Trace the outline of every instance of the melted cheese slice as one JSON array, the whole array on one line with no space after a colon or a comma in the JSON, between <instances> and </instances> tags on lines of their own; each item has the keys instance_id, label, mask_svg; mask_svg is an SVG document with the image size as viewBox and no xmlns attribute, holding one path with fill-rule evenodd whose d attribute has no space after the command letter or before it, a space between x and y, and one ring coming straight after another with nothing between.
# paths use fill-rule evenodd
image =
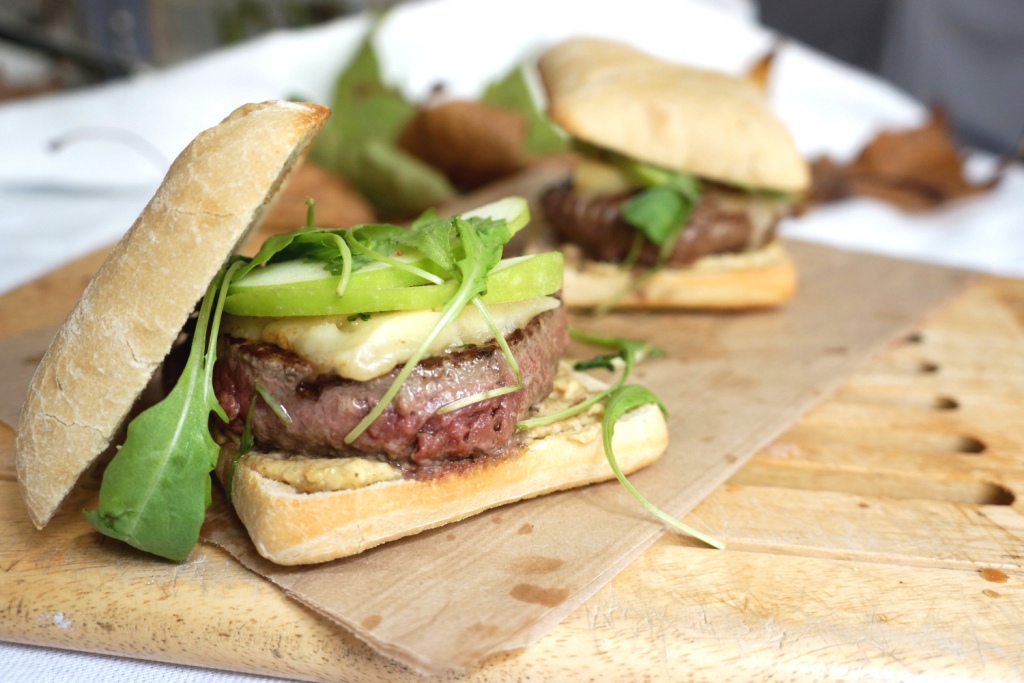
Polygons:
<instances>
[{"instance_id":1,"label":"melted cheese slice","mask_svg":"<svg viewBox=\"0 0 1024 683\"><path fill-rule=\"evenodd\" d=\"M363 382L387 373L410 359L440 319L441 311L431 309L370 314L366 320L353 316L326 316L275 318L225 316L221 328L222 332L240 338L271 343L295 353L322 371L334 371L340 376ZM443 355L461 346L488 342L495 337L484 319L473 305L465 308L458 319L444 328L429 346L425 357ZM535 316L558 307L561 302L553 297L538 297L521 301L490 305L486 308L504 337L523 327Z\"/></svg>"}]
</instances>

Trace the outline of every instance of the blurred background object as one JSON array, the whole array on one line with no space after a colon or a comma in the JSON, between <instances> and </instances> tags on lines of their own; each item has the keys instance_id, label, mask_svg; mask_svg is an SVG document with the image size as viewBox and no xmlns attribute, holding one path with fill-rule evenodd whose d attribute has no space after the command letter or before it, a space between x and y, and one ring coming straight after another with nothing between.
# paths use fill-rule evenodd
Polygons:
<instances>
[{"instance_id":1,"label":"blurred background object","mask_svg":"<svg viewBox=\"0 0 1024 683\"><path fill-rule=\"evenodd\" d=\"M148 68L168 66L222 46L233 44L275 29L308 26L370 8L381 8L393 3L383 0L5 0L0 7L0 100L122 77Z\"/></svg>"},{"instance_id":2,"label":"blurred background object","mask_svg":"<svg viewBox=\"0 0 1024 683\"><path fill-rule=\"evenodd\" d=\"M1020 74L1024 72L1024 11L1019 0L720 0L704 0L732 14L753 19L835 57L882 76L926 104L943 107L961 143L1003 155L1017 151L1024 130L1024 88L1020 88ZM124 76L149 68L166 66L275 29L312 25L366 9L384 9L400 0L5 0L0 7L0 99L23 97Z\"/></svg>"},{"instance_id":3,"label":"blurred background object","mask_svg":"<svg viewBox=\"0 0 1024 683\"><path fill-rule=\"evenodd\" d=\"M856 66L880 75L926 104L940 106L947 112L959 141L973 147L1006 156L1018 151L1024 136L1024 89L1021 77L1024 72L1024 4L1017 0L785 0L759 0L760 20L767 26Z\"/></svg>"}]
</instances>

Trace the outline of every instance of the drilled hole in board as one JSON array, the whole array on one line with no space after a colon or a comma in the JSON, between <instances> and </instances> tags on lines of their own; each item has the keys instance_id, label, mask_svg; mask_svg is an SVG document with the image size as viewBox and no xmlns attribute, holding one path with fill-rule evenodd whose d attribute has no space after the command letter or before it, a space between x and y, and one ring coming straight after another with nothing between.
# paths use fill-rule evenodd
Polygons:
<instances>
[{"instance_id":1,"label":"drilled hole in board","mask_svg":"<svg viewBox=\"0 0 1024 683\"><path fill-rule=\"evenodd\" d=\"M921 361L918 366L918 371L924 374L931 374L939 372L940 367L938 364L930 361Z\"/></svg>"},{"instance_id":2,"label":"drilled hole in board","mask_svg":"<svg viewBox=\"0 0 1024 683\"><path fill-rule=\"evenodd\" d=\"M958 436L956 444L956 450L961 453L972 454L980 454L986 451L986 445L981 441L973 437L967 436Z\"/></svg>"},{"instance_id":3,"label":"drilled hole in board","mask_svg":"<svg viewBox=\"0 0 1024 683\"><path fill-rule=\"evenodd\" d=\"M13 447L14 449L15 431L4 422L0 422L0 480L15 480Z\"/></svg>"},{"instance_id":4,"label":"drilled hole in board","mask_svg":"<svg viewBox=\"0 0 1024 683\"><path fill-rule=\"evenodd\" d=\"M929 392L898 390L900 391L881 390L873 387L845 387L836 393L836 400L858 405L883 408L894 407L932 411L947 411L959 409L960 404L957 399L944 395L936 395Z\"/></svg>"},{"instance_id":5,"label":"drilled hole in board","mask_svg":"<svg viewBox=\"0 0 1024 683\"><path fill-rule=\"evenodd\" d=\"M1015 501L1015 494L1010 490L1002 486L994 484L988 484L986 488L986 498L980 504L989 505L1011 506Z\"/></svg>"},{"instance_id":6,"label":"drilled hole in board","mask_svg":"<svg viewBox=\"0 0 1024 683\"><path fill-rule=\"evenodd\" d=\"M904 341L909 344L919 344L923 343L924 339L923 334L919 332L912 332L906 336Z\"/></svg>"},{"instance_id":7,"label":"drilled hole in board","mask_svg":"<svg viewBox=\"0 0 1024 683\"><path fill-rule=\"evenodd\" d=\"M845 469L794 468L790 464L761 462L754 460L732 477L728 483L737 485L781 488L819 492L836 492L874 498L886 498L904 500L928 500L968 505L1009 506L1016 501L1012 491L1000 485L985 481L933 478L914 473L852 471ZM863 501L857 506L864 509L874 507L874 503Z\"/></svg>"},{"instance_id":8,"label":"drilled hole in board","mask_svg":"<svg viewBox=\"0 0 1024 683\"><path fill-rule=\"evenodd\" d=\"M886 452L897 458L900 453L933 453L937 458L947 454L972 456L986 452L987 446L982 440L968 434L924 429L899 429L865 425L847 425L829 423L816 425L798 424L788 430L787 439L806 447L817 448L826 451L834 446Z\"/></svg>"}]
</instances>

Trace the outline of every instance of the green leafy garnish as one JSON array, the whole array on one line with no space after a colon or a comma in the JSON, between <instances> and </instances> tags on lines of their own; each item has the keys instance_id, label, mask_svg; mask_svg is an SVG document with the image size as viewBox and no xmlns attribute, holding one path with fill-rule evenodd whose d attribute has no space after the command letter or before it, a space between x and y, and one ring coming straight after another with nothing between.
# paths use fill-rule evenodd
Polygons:
<instances>
[{"instance_id":1,"label":"green leafy garnish","mask_svg":"<svg viewBox=\"0 0 1024 683\"><path fill-rule=\"evenodd\" d=\"M626 201L622 209L624 219L660 248L660 256L667 259L680 233L689 221L700 195L700 183L694 175L664 169L616 155L613 159L624 174L643 188Z\"/></svg>"},{"instance_id":2,"label":"green leafy garnish","mask_svg":"<svg viewBox=\"0 0 1024 683\"><path fill-rule=\"evenodd\" d=\"M622 263L622 268L631 269L637 261L646 240L658 247L658 258L655 264L631 280L625 287L594 310L598 315L609 311L622 299L638 289L666 266L675 246L690 220L700 198L701 190L700 180L695 175L667 169L633 159L622 154L573 139L573 148L581 154L613 165L638 189L621 207L622 218L637 231L637 236Z\"/></svg>"},{"instance_id":3,"label":"green leafy garnish","mask_svg":"<svg viewBox=\"0 0 1024 683\"><path fill-rule=\"evenodd\" d=\"M261 397L283 423L288 424L293 422L284 407L261 383L257 382L255 386L255 392L250 400L245 419L242 433L236 450L231 459L226 480L225 489L228 500L231 501L231 493L238 460L244 455L251 451L255 445L252 430L252 420L257 402Z\"/></svg>"},{"instance_id":4,"label":"green leafy garnish","mask_svg":"<svg viewBox=\"0 0 1024 683\"><path fill-rule=\"evenodd\" d=\"M255 387L256 394L258 394L282 423L291 425L292 419L285 408L280 402L262 383L256 381Z\"/></svg>"},{"instance_id":5,"label":"green leafy garnish","mask_svg":"<svg viewBox=\"0 0 1024 683\"><path fill-rule=\"evenodd\" d=\"M456 270L455 275L459 285L454 295L445 305L438 320L409 360L405 364L383 396L373 408L344 439L346 444L351 444L384 412L439 334L458 317L462 310L470 301L486 292L487 274L500 260L503 246L512 237L504 221L478 222L479 228L457 216L452 218L450 228L442 224L435 224L434 230L448 230L453 228L460 239L464 256L455 261Z\"/></svg>"},{"instance_id":6,"label":"green leafy garnish","mask_svg":"<svg viewBox=\"0 0 1024 683\"><path fill-rule=\"evenodd\" d=\"M415 249L441 268L449 276L454 275L456 266L451 246L452 228L451 223L440 218L436 210L432 208L425 212L411 224L407 232L397 237L398 243Z\"/></svg>"},{"instance_id":7,"label":"green leafy garnish","mask_svg":"<svg viewBox=\"0 0 1024 683\"><path fill-rule=\"evenodd\" d=\"M183 560L194 546L211 500L210 473L216 464L219 448L209 432L210 412L216 413L224 422L228 418L212 392L212 374L216 356L216 337L227 285L237 267L237 262L219 274L209 286L201 306L186 365L174 388L164 399L135 418L129 425L126 440L105 471L101 485L97 509L84 514L97 530L147 552L173 560Z\"/></svg>"},{"instance_id":8,"label":"green leafy garnish","mask_svg":"<svg viewBox=\"0 0 1024 683\"><path fill-rule=\"evenodd\" d=\"M298 260L321 264L325 271L335 275L342 275L347 272L351 272L353 258L349 247L340 231L305 227L292 232L275 235L267 239L254 257L240 268L236 278L241 279L254 269L271 261Z\"/></svg>"},{"instance_id":9,"label":"green leafy garnish","mask_svg":"<svg viewBox=\"0 0 1024 683\"><path fill-rule=\"evenodd\" d=\"M230 503L237 464L241 457L251 451L255 444L254 437L252 433L252 420L258 398L258 394L254 393L249 403L240 440L236 450L232 456L228 469L225 486L226 498Z\"/></svg>"},{"instance_id":10,"label":"green leafy garnish","mask_svg":"<svg viewBox=\"0 0 1024 683\"><path fill-rule=\"evenodd\" d=\"M504 336L487 309L480 297L473 297L472 302L484 319L493 335L516 378L516 384L499 387L457 400L443 406L437 410L437 414L443 414L457 410L472 404L517 391L522 388L522 375L517 361L512 353Z\"/></svg>"},{"instance_id":11,"label":"green leafy garnish","mask_svg":"<svg viewBox=\"0 0 1024 683\"><path fill-rule=\"evenodd\" d=\"M662 247L680 232L693 209L678 192L666 186L660 186L643 190L629 198L622 207L622 214L624 219L642 233L653 243Z\"/></svg>"},{"instance_id":12,"label":"green leafy garnish","mask_svg":"<svg viewBox=\"0 0 1024 683\"><path fill-rule=\"evenodd\" d=\"M520 421L516 426L519 431L554 423L582 412L604 400L625 383L635 363L647 357L663 355L663 350L646 342L626 338L591 334L575 328L569 328L570 338L580 341L617 350L615 354L599 356L594 367L605 367L611 370L616 368L616 360L622 365L622 373L612 386L567 409L543 416ZM574 369L585 369L578 362ZM581 361L584 366L596 361Z\"/></svg>"},{"instance_id":13,"label":"green leafy garnish","mask_svg":"<svg viewBox=\"0 0 1024 683\"><path fill-rule=\"evenodd\" d=\"M660 357L665 355L665 350L646 341L606 335L600 335L586 332L576 328L569 328L569 334L572 339L594 345L619 350L615 356L630 364L641 361L647 358Z\"/></svg>"},{"instance_id":14,"label":"green leafy garnish","mask_svg":"<svg viewBox=\"0 0 1024 683\"><path fill-rule=\"evenodd\" d=\"M669 187L681 195L688 203L696 203L700 196L701 188L699 179L694 175L664 168L619 155L614 155L613 162L620 170L637 185L641 187Z\"/></svg>"},{"instance_id":15,"label":"green leafy garnish","mask_svg":"<svg viewBox=\"0 0 1024 683\"><path fill-rule=\"evenodd\" d=\"M341 232L353 252L370 260L378 262L409 273L435 284L442 284L445 279L426 270L374 250L360 242L358 231L349 230Z\"/></svg>"},{"instance_id":16,"label":"green leafy garnish","mask_svg":"<svg viewBox=\"0 0 1024 683\"><path fill-rule=\"evenodd\" d=\"M658 398L645 388L637 385L623 385L612 392L607 401L602 426L602 438L607 459L620 484L646 509L660 519L680 531L696 538L717 549L725 549L725 545L716 539L688 526L665 512L647 500L628 480L618 464L613 451L613 441L615 426L620 417L630 410L639 406L652 403L657 405L664 415L668 412Z\"/></svg>"},{"instance_id":17,"label":"green leafy garnish","mask_svg":"<svg viewBox=\"0 0 1024 683\"><path fill-rule=\"evenodd\" d=\"M602 437L606 457L617 479L638 502L656 516L681 531L720 549L724 549L724 544L684 524L653 505L636 490L626 478L615 458L613 447L614 426L622 416L631 409L646 404L655 403L665 415L666 409L660 400L644 387L625 383L635 363L647 357L663 355L663 350L647 342L619 337L592 334L570 327L570 335L573 339L617 350L617 353L601 355L589 360L577 362L573 367L577 370L600 368L614 370L621 365L622 373L610 387L567 409L547 416L521 421L516 426L518 430L527 429L557 422L582 412L602 401L606 401L602 423Z\"/></svg>"}]
</instances>

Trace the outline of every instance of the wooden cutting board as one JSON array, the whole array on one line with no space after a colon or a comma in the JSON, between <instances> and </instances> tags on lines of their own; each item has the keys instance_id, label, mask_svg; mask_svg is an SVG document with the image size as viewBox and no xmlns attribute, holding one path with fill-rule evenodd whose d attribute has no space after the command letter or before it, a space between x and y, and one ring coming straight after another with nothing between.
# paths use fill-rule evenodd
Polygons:
<instances>
[{"instance_id":1,"label":"wooden cutting board","mask_svg":"<svg viewBox=\"0 0 1024 683\"><path fill-rule=\"evenodd\" d=\"M1024 678L1024 467L1024 281L986 277L862 369L839 390L763 450L685 519L730 543L728 552L712 551L675 536L665 536L534 647L493 657L457 680L736 680L909 679L1003 680ZM180 566L150 560L96 536L78 513L96 495L94 486L81 487L56 523L36 533L23 511L13 474L13 432L0 423L0 639L313 680L422 680L246 570L217 548L204 546ZM0 337L58 324L101 259L94 255L0 298Z\"/></svg>"}]
</instances>

